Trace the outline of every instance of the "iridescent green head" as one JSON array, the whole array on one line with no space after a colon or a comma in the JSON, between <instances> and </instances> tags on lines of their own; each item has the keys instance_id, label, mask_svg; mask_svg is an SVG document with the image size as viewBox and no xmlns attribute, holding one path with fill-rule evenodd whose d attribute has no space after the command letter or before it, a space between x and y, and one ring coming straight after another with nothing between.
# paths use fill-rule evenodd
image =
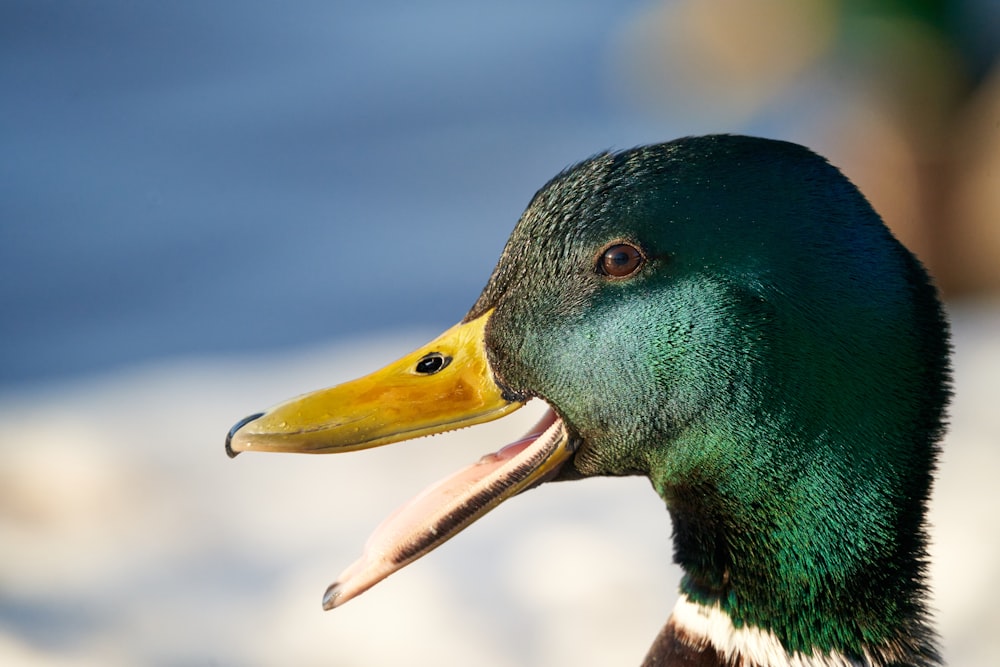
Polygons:
<instances>
[{"instance_id":1,"label":"iridescent green head","mask_svg":"<svg viewBox=\"0 0 1000 667\"><path fill-rule=\"evenodd\" d=\"M947 328L934 290L918 261L894 238L858 190L825 160L797 145L745 137L711 136L597 156L559 175L535 196L511 237L489 284L468 317L494 309L485 333L492 369L510 393L543 397L557 410L582 445L560 477L647 474L672 514L676 557L687 573L682 588L694 601L720 605L736 622L772 629L790 650L835 649L858 652L868 641L896 636L902 623L919 623L923 613L924 513L948 391ZM608 249L622 261L609 264Z\"/></svg>"}]
</instances>

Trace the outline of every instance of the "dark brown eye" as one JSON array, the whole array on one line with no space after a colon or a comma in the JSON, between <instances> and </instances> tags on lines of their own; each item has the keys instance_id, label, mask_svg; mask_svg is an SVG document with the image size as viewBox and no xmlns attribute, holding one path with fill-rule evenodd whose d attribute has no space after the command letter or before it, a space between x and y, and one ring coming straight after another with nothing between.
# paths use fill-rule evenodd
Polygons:
<instances>
[{"instance_id":1,"label":"dark brown eye","mask_svg":"<svg viewBox=\"0 0 1000 667\"><path fill-rule=\"evenodd\" d=\"M634 274L643 264L645 259L641 252L635 246L626 243L611 245L600 257L598 263L598 273L616 278L623 278Z\"/></svg>"}]
</instances>

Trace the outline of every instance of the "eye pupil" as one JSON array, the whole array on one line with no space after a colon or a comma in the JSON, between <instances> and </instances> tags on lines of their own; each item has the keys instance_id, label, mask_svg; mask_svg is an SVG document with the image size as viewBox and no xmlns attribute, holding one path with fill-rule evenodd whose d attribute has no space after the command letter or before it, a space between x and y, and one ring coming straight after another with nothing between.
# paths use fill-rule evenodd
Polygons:
<instances>
[{"instance_id":1,"label":"eye pupil","mask_svg":"<svg viewBox=\"0 0 1000 667\"><path fill-rule=\"evenodd\" d=\"M428 375L436 373L443 369L451 362L452 358L437 352L433 352L427 354L418 361L415 368L415 372L419 374Z\"/></svg>"},{"instance_id":2,"label":"eye pupil","mask_svg":"<svg viewBox=\"0 0 1000 667\"><path fill-rule=\"evenodd\" d=\"M630 244L617 244L607 249L601 257L599 265L600 273L613 277L626 277L636 272L644 262L644 258L641 252L634 246Z\"/></svg>"},{"instance_id":3,"label":"eye pupil","mask_svg":"<svg viewBox=\"0 0 1000 667\"><path fill-rule=\"evenodd\" d=\"M615 251L612 253L610 253L609 261L616 266L623 266L627 265L630 259L630 255L626 252L622 251Z\"/></svg>"}]
</instances>

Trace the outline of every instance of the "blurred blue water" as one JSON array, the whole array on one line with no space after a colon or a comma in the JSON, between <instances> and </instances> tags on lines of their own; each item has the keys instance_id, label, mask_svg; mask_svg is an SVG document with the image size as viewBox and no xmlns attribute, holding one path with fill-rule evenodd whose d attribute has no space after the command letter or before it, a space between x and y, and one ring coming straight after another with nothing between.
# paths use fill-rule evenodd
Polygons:
<instances>
[{"instance_id":1,"label":"blurred blue water","mask_svg":"<svg viewBox=\"0 0 1000 667\"><path fill-rule=\"evenodd\" d=\"M561 168L598 150L669 138L677 133L638 118L608 93L607 50L616 30L642 3L605 0L582 7L576 2L458 3L101 2L71 3L33 0L0 6L0 233L0 386L65 377L158 357L263 350L402 325L445 326L462 316L486 281L510 228L534 191Z\"/></svg>"}]
</instances>

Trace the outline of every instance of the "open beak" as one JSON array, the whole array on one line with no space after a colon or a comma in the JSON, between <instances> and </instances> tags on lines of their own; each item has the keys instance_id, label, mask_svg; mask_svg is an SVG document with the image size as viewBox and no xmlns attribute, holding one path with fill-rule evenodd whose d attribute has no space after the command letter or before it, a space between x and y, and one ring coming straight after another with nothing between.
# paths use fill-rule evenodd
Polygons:
<instances>
[{"instance_id":1,"label":"open beak","mask_svg":"<svg viewBox=\"0 0 1000 667\"><path fill-rule=\"evenodd\" d=\"M236 423L226 439L226 452L232 457L243 451L330 453L368 448L481 423L509 414L524 404L507 397L495 381L485 352L484 331L492 310L473 320L458 324L427 345L376 372L338 386L306 394ZM371 536L360 559L350 566L327 590L322 606L330 610L363 592L392 573L436 548L505 500L552 477L575 450L562 421L550 410L538 425L523 438L432 486L390 516Z\"/></svg>"}]
</instances>

